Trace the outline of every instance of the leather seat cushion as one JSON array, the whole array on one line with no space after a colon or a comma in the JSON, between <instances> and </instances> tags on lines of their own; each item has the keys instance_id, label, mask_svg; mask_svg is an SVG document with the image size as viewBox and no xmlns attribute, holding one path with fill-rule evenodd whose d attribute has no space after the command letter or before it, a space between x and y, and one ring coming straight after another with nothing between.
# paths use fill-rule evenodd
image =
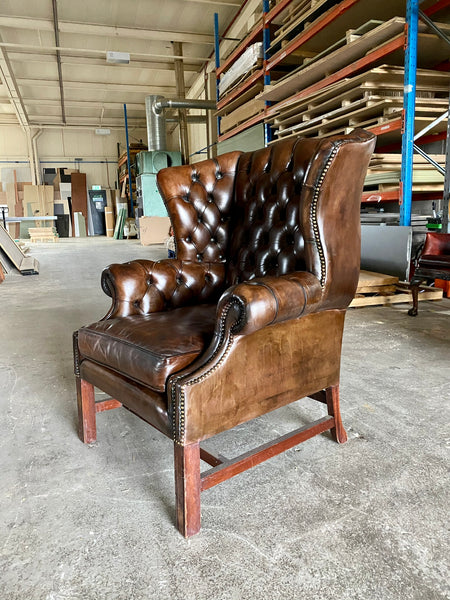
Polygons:
<instances>
[{"instance_id":1,"label":"leather seat cushion","mask_svg":"<svg viewBox=\"0 0 450 600\"><path fill-rule=\"evenodd\" d=\"M216 318L216 305L198 305L190 307L185 307L165 312L152 313L147 315L136 315L97 322L79 330L78 342L81 359L89 359L114 371L149 387L157 392L164 392L168 377L188 366L208 347L213 335Z\"/></svg>"},{"instance_id":2,"label":"leather seat cushion","mask_svg":"<svg viewBox=\"0 0 450 600\"><path fill-rule=\"evenodd\" d=\"M444 269L450 269L450 255L422 255L419 261L419 265L421 268Z\"/></svg>"}]
</instances>

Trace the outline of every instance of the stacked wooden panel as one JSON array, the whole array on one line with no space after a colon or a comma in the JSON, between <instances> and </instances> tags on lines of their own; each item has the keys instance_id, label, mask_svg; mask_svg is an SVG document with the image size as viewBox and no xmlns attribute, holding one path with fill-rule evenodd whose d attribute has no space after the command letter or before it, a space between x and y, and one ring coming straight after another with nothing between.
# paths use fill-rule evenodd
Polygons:
<instances>
[{"instance_id":1,"label":"stacked wooden panel","mask_svg":"<svg viewBox=\"0 0 450 600\"><path fill-rule=\"evenodd\" d=\"M349 78L343 79L330 86L311 95L284 106L268 121L273 126L277 139L299 134L306 136L327 135L347 133L356 127L370 127L389 123L402 117L404 68L383 65ZM420 130L445 111L448 106L448 97L450 82L450 73L419 69L417 73L416 116L416 129ZM437 129L442 131L447 128L444 120Z\"/></svg>"}]
</instances>

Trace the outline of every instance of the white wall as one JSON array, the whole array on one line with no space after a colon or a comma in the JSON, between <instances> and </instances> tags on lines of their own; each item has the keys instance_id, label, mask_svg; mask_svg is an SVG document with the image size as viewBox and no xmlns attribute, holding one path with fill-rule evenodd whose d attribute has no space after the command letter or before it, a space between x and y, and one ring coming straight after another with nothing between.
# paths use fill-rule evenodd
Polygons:
<instances>
[{"instance_id":1,"label":"white wall","mask_svg":"<svg viewBox=\"0 0 450 600\"><path fill-rule=\"evenodd\" d=\"M114 188L117 177L117 145L119 141L121 153L126 149L125 130L111 130L111 134L106 136L99 136L92 130L62 129L42 129L37 141L37 149L40 162L40 172L42 177L43 167L65 167L73 169L78 168L87 175L87 183L88 187L95 185ZM1 126L0 131L0 182L2 168L13 168L18 169L28 166L28 148L26 135L19 126ZM189 132L191 153L196 151L206 146L206 124L194 124L188 126ZM145 129L129 129L129 143L142 141L147 144L147 133ZM179 150L179 129L176 125L173 133L167 136L168 150ZM197 155L191 158L193 163L204 159L207 155ZM169 124L168 131L174 128L174 124ZM77 162L74 158L80 158L84 160ZM32 130L33 134L38 130Z\"/></svg>"},{"instance_id":2,"label":"white wall","mask_svg":"<svg viewBox=\"0 0 450 600\"><path fill-rule=\"evenodd\" d=\"M59 167L78 168L87 175L87 187L97 184L106 187L114 187L117 176L117 145L119 141L121 153L126 148L124 131L112 130L109 136L97 136L94 131L88 130L50 129L43 129L37 140L37 149L40 162L40 172L42 177L44 167ZM13 162L17 160L28 161L28 149L26 137L21 128L8 126L0 128L0 169L4 167L23 167L27 165ZM146 130L130 130L130 144L141 139L146 143ZM75 158L84 159L76 163Z\"/></svg>"}]
</instances>

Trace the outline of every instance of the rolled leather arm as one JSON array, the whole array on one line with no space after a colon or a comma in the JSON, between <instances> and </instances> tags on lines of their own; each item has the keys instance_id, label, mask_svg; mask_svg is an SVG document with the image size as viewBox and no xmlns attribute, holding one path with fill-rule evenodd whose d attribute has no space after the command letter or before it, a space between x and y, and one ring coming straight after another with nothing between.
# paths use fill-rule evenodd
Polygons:
<instances>
[{"instance_id":1,"label":"rolled leather arm","mask_svg":"<svg viewBox=\"0 0 450 600\"><path fill-rule=\"evenodd\" d=\"M234 321L231 326L232 333L249 334L266 326L302 316L318 309L322 298L322 290L319 280L312 274L308 272L294 272L289 274L277 277L266 276L243 283L228 288L219 301L219 316L226 314L227 316L234 315Z\"/></svg>"},{"instance_id":2,"label":"rolled leather arm","mask_svg":"<svg viewBox=\"0 0 450 600\"><path fill-rule=\"evenodd\" d=\"M224 276L224 263L191 262L174 259L166 259L161 261L135 260L127 263L111 265L103 271L101 281L104 292L112 298L112 306L104 319L134 315L139 315L162 311L189 305L205 303L217 300L223 288Z\"/></svg>"}]
</instances>

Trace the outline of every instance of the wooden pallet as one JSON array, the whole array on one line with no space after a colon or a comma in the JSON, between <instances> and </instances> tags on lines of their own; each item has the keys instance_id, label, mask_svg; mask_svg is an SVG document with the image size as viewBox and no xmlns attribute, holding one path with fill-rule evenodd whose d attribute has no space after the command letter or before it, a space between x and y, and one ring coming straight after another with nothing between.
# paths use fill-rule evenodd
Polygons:
<instances>
[{"instance_id":1,"label":"wooden pallet","mask_svg":"<svg viewBox=\"0 0 450 600\"><path fill-rule=\"evenodd\" d=\"M267 120L275 128L278 138L286 137L293 134L312 135L317 134L324 135L339 128L362 126L374 126L401 117L403 104L403 81L400 81L398 72L391 74L383 69L373 78L367 73L365 82L359 77L355 86L343 81L341 86L333 86L333 89L288 108L280 110L279 114ZM450 82L450 74L446 73L439 79L442 85L436 90L421 90L416 100L416 115L418 119L427 119L431 121L445 112L448 106L448 86ZM424 75L423 85L432 85ZM445 129L447 121L443 121L441 127Z\"/></svg>"},{"instance_id":2,"label":"wooden pallet","mask_svg":"<svg viewBox=\"0 0 450 600\"><path fill-rule=\"evenodd\" d=\"M30 237L30 241L34 243L35 242L57 242L59 238L54 227L30 227L28 230Z\"/></svg>"},{"instance_id":3,"label":"wooden pallet","mask_svg":"<svg viewBox=\"0 0 450 600\"><path fill-rule=\"evenodd\" d=\"M377 306L383 306L401 303L412 303L412 296L408 283L399 282L397 277L363 270L362 269L355 297L350 304L350 307ZM443 298L443 289L426 286L420 286L419 290L419 300L438 300Z\"/></svg>"},{"instance_id":4,"label":"wooden pallet","mask_svg":"<svg viewBox=\"0 0 450 600\"><path fill-rule=\"evenodd\" d=\"M288 125L302 121L303 114L308 114L310 119L321 114L325 114L363 98L368 94L403 97L404 71L403 67L395 67L384 65L364 72L359 75L344 79L300 100L291 103L287 106L280 109L273 117L270 122L277 126ZM438 72L426 69L417 69L416 98L433 98L448 99L448 90L450 82L450 72Z\"/></svg>"}]
</instances>

